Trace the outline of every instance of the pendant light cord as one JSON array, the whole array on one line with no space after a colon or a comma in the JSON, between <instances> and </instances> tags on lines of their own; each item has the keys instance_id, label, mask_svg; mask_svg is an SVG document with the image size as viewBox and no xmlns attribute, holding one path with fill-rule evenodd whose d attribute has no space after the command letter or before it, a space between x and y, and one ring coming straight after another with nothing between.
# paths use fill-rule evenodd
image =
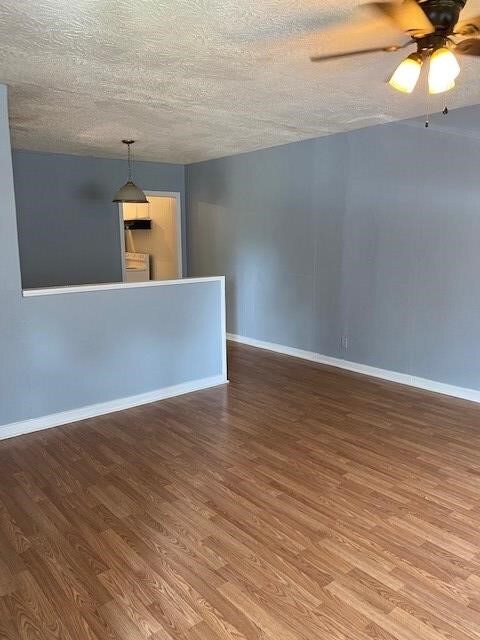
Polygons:
<instances>
[{"instance_id":1,"label":"pendant light cord","mask_svg":"<svg viewBox=\"0 0 480 640\"><path fill-rule=\"evenodd\" d=\"M132 182L132 160L131 143L128 143L127 162L128 160L128 180Z\"/></svg>"}]
</instances>

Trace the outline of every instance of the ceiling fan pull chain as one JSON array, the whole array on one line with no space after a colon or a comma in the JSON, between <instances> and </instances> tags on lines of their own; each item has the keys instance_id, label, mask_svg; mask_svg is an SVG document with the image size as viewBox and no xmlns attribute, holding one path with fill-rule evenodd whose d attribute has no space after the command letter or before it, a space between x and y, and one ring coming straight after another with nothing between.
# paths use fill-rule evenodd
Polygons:
<instances>
[{"instance_id":1,"label":"ceiling fan pull chain","mask_svg":"<svg viewBox=\"0 0 480 640\"><path fill-rule=\"evenodd\" d=\"M427 109L426 119L425 124L425 128L428 128L430 123L430 109ZM448 116L449 110L445 103L444 106L442 110L442 114L446 116L447 114Z\"/></svg>"}]
</instances>

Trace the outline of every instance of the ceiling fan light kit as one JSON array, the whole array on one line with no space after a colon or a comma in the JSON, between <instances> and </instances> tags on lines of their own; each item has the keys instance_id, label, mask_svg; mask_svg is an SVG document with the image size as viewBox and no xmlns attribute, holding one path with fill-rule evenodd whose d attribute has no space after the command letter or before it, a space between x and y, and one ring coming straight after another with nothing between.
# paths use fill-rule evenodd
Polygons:
<instances>
[{"instance_id":1,"label":"ceiling fan light kit","mask_svg":"<svg viewBox=\"0 0 480 640\"><path fill-rule=\"evenodd\" d=\"M397 68L389 80L390 86L403 93L411 93L417 84L424 61L429 63L428 90L431 95L445 92L453 88L460 71L454 52L463 55L480 56L480 15L459 23L460 12L464 7L467 0L403 0L403 2L371 2L366 5L390 20L397 27L409 35L411 40L402 45L393 45L312 57L311 61L316 62L376 52L393 52L410 45L416 45L417 50L406 57ZM471 36L458 42L454 39L459 36Z\"/></svg>"},{"instance_id":2,"label":"ceiling fan light kit","mask_svg":"<svg viewBox=\"0 0 480 640\"><path fill-rule=\"evenodd\" d=\"M411 93L415 87L418 81L424 59L429 59L428 88L430 94L437 94L445 92L451 89L455 86L455 78L460 74L460 68L454 54L446 46L440 46L430 53L430 49L421 50L409 55L406 59L402 61L393 74L389 81L389 85L401 92L407 93Z\"/></svg>"}]
</instances>

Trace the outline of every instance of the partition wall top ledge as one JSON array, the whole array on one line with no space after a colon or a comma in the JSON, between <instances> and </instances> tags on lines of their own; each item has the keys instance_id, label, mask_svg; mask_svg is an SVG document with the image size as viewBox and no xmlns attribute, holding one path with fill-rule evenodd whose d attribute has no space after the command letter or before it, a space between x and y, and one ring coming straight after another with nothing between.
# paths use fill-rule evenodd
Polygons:
<instances>
[{"instance_id":1,"label":"partition wall top ledge","mask_svg":"<svg viewBox=\"0 0 480 640\"><path fill-rule=\"evenodd\" d=\"M156 287L158 286L190 284L213 281L225 282L225 276L210 276L208 277L182 278L183 279L152 281L135 282L127 283L123 282L88 285L82 285L55 287L32 289L24 289L22 292L23 297L30 297L65 294L93 292L108 290L115 290Z\"/></svg>"}]
</instances>

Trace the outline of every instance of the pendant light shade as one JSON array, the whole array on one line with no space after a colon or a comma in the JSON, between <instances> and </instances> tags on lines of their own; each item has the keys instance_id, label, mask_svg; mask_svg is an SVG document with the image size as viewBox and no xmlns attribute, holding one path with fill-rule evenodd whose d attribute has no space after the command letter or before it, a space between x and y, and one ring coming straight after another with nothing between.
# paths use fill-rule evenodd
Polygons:
<instances>
[{"instance_id":1,"label":"pendant light shade","mask_svg":"<svg viewBox=\"0 0 480 640\"><path fill-rule=\"evenodd\" d=\"M130 180L126 184L119 189L115 195L113 202L130 203L148 203L148 202L144 193L141 189Z\"/></svg>"},{"instance_id":2,"label":"pendant light shade","mask_svg":"<svg viewBox=\"0 0 480 640\"><path fill-rule=\"evenodd\" d=\"M128 179L125 185L120 188L115 195L112 202L127 203L148 204L148 201L143 191L133 182L132 175L132 163L131 146L135 142L132 140L122 140L123 143L127 145L128 151Z\"/></svg>"}]
</instances>

